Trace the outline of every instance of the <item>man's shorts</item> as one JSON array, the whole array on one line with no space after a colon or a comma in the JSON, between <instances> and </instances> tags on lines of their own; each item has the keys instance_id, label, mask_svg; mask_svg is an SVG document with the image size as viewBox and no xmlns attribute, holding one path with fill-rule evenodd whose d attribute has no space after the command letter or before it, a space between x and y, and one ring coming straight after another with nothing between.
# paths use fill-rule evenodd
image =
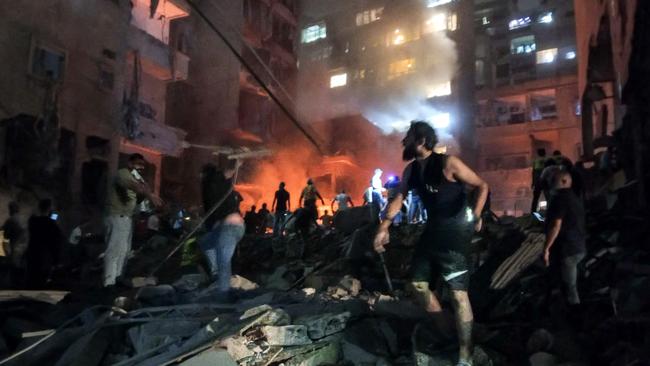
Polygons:
<instances>
[{"instance_id":1,"label":"man's shorts","mask_svg":"<svg viewBox=\"0 0 650 366\"><path fill-rule=\"evenodd\" d=\"M469 264L468 255L473 229L470 225L451 225L442 227L427 227L417 246L413 257L411 270L413 282L432 282L436 276L440 276L452 290L467 291L469 284Z\"/></svg>"}]
</instances>

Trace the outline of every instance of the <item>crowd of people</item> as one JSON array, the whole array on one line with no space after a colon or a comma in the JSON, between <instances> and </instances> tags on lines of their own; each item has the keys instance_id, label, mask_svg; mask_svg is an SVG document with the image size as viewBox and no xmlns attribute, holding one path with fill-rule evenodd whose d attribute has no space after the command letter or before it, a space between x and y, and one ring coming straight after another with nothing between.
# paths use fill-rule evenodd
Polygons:
<instances>
[{"instance_id":1,"label":"crowd of people","mask_svg":"<svg viewBox=\"0 0 650 366\"><path fill-rule=\"evenodd\" d=\"M487 183L457 157L433 152L437 139L435 130L425 122L414 120L403 141L403 158L408 164L401 178L392 176L382 183L382 169L376 169L368 187L363 194L363 206L369 206L379 225L372 247L381 254L389 243L389 226L404 224L424 224L425 228L413 258L410 290L436 323L440 319L441 305L430 284L439 276L450 290L459 340L459 365L471 365L472 346L471 341L473 317L468 295L469 271L468 255L472 234L481 230L484 209L488 203L489 191ZM226 301L231 300L230 282L233 256L240 240L246 235L271 235L281 238L290 219L296 233L305 238L314 225L332 229L337 214L355 206L351 196L342 189L331 199L329 209L319 216L318 201L323 207L327 204L312 179L308 179L299 197L297 208L292 211L291 198L284 182L280 182L270 208L264 202L259 210L254 205L243 216L240 209L242 197L235 189L235 181L241 162L224 157L215 164L206 164L201 171L201 191L204 211L203 222L204 234L197 240L210 277L216 284L215 300ZM586 254L585 239L584 183L579 163L575 165L557 150L548 158L544 149L540 149L533 163L532 176L533 199L530 211L540 216L540 199L543 195L548 204L544 213L546 239L543 260L546 265L556 268L561 277L568 304L576 307L580 302L577 286L577 267ZM119 283L131 251L136 208L146 203L154 208L146 220L146 231L155 236L161 224L156 209L164 204L143 178L146 161L141 154L132 154L125 167L118 170L110 185L105 223L106 227L102 282L105 287L112 287ZM31 288L43 287L59 260L60 246L64 241L51 200L44 199L39 203L38 212L30 218L25 229L16 218L21 208L13 201L9 206L9 217L3 227L5 237L13 246L28 241L26 254L27 272L26 284ZM80 225L70 234L69 243L78 244L81 237ZM182 223L185 218L182 213L178 219Z\"/></svg>"}]
</instances>

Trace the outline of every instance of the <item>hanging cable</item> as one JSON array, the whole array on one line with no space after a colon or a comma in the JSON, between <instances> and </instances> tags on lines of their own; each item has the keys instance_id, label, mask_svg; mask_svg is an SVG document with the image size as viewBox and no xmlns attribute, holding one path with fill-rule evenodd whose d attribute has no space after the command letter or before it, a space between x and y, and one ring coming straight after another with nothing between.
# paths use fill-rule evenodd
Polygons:
<instances>
[{"instance_id":1,"label":"hanging cable","mask_svg":"<svg viewBox=\"0 0 650 366\"><path fill-rule=\"evenodd\" d=\"M220 38L234 55L248 71L256 81L266 92L269 96L278 106L289 119L317 149L320 154L325 154L313 136L311 136L294 115L278 98L273 92L264 82L227 38L192 0L185 0L190 6Z\"/></svg>"}]
</instances>

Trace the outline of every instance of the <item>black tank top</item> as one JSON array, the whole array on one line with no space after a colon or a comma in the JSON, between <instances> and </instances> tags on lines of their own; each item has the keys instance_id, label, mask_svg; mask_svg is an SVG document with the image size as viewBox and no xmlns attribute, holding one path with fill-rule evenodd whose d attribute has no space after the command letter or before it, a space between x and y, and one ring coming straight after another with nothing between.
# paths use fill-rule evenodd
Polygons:
<instances>
[{"instance_id":1,"label":"black tank top","mask_svg":"<svg viewBox=\"0 0 650 366\"><path fill-rule=\"evenodd\" d=\"M464 184L460 182L452 182L446 179L443 173L448 157L447 155L434 153L421 163L416 160L411 163L410 168L410 175L408 178L408 188L415 190L422 200L427 211L428 221L431 224L453 222L462 222L465 218L465 209L467 206L467 199ZM424 164L424 170L422 170L422 164Z\"/></svg>"}]
</instances>

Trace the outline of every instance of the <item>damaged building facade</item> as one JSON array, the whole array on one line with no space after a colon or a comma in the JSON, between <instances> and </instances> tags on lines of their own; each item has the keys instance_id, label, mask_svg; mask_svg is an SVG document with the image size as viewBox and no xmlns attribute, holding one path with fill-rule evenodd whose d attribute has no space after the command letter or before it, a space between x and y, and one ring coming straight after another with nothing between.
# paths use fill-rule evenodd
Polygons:
<instances>
[{"instance_id":1,"label":"damaged building facade","mask_svg":"<svg viewBox=\"0 0 650 366\"><path fill-rule=\"evenodd\" d=\"M189 58L170 47L169 24L189 15L189 8L181 1L167 1L156 6L145 0L132 1L48 2L47 5L26 1L7 3L0 9L3 15L1 48L5 67L0 85L1 112L4 155L2 161L4 177L9 185L35 190L37 198L54 197L60 209L86 208L96 213L104 204L109 178L130 153L142 153L151 164L147 170L148 180L160 191L162 156L178 155L185 134L182 130L169 127L165 114L167 84L187 78Z\"/></svg>"},{"instance_id":2,"label":"damaged building facade","mask_svg":"<svg viewBox=\"0 0 650 366\"><path fill-rule=\"evenodd\" d=\"M465 145L470 150L473 125L464 123L472 105L465 106L465 101L471 99L473 74L473 63L466 63L472 54L471 27L462 25L472 23L471 1L408 1L392 2L377 0L373 1L351 1L332 6L321 4L311 4L301 23L300 74L299 84L301 113L316 121L361 114L385 131L404 130L412 119L426 119L463 142L468 141ZM449 142L449 148L459 148L457 144ZM461 38L469 41L453 44Z\"/></svg>"},{"instance_id":3,"label":"damaged building facade","mask_svg":"<svg viewBox=\"0 0 650 366\"><path fill-rule=\"evenodd\" d=\"M253 66L262 69L263 62L289 90L296 66L293 44L297 21L297 6L293 0L273 1L249 0L199 4L200 15L192 11L192 5L182 0L96 1L79 2L51 1L46 4L23 1L4 4L0 7L4 20L1 27L0 45L4 66L0 88L0 118L2 122L3 174L10 187L41 187L37 198L55 197L60 209L84 209L99 213L104 203L109 179L131 153L142 153L150 164L146 178L163 198L173 204L185 198L198 199L198 175L201 165L212 160L214 147L234 137L255 143L267 142L288 128L281 114L229 48L203 20L202 15L220 26L227 40L247 60L257 61L251 49L262 59Z\"/></svg>"},{"instance_id":4,"label":"damaged building facade","mask_svg":"<svg viewBox=\"0 0 650 366\"><path fill-rule=\"evenodd\" d=\"M573 3L568 1L531 1L514 3L499 1L477 1L475 6L477 113L476 119L479 160L477 166L479 173L490 185L492 192L492 210L498 214L520 215L529 211L532 195L531 183L532 162L536 157L538 149L545 148L548 157L556 150L575 162L582 157L582 146L578 92L576 35Z\"/></svg>"},{"instance_id":5,"label":"damaged building facade","mask_svg":"<svg viewBox=\"0 0 650 366\"><path fill-rule=\"evenodd\" d=\"M255 79L250 70L240 60L244 60L257 76L291 109L291 101L294 91L293 82L296 71L296 58L294 50L294 38L297 33L298 6L295 0L246 0L242 2L234 1L201 3L202 15L213 24L242 58L238 59L229 47L201 16L191 16L176 23L174 29L191 59L188 79L173 85L168 91L170 95L167 112L175 118L188 133L185 153L179 158L169 157L163 161L163 179L167 190L166 195L176 200L188 199L195 203L199 197L198 184L198 174L202 165L214 159L213 151L216 146L228 144L257 146L277 143L294 130L285 115ZM243 176L244 182L251 174L250 167L244 167Z\"/></svg>"}]
</instances>

